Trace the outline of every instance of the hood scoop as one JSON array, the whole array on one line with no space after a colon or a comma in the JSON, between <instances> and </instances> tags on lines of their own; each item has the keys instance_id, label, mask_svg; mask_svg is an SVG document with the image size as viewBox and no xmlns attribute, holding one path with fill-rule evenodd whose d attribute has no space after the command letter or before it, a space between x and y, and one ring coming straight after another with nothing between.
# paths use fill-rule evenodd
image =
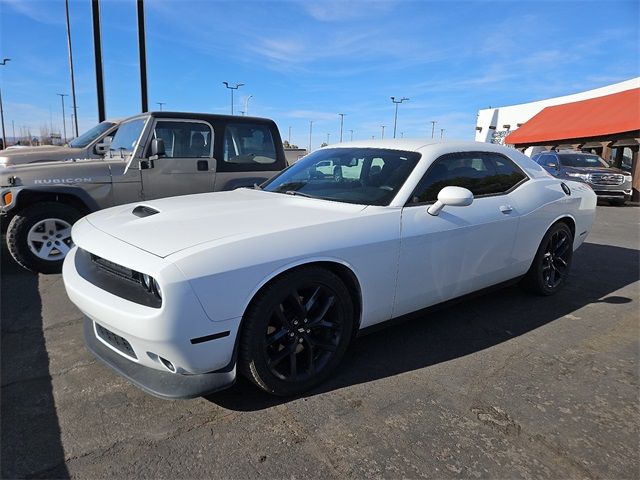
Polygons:
<instances>
[{"instance_id":1,"label":"hood scoop","mask_svg":"<svg viewBox=\"0 0 640 480\"><path fill-rule=\"evenodd\" d=\"M151 207L142 205L138 205L140 206L137 206L133 209L132 214L138 217L143 218L154 215L161 212Z\"/></svg>"}]
</instances>

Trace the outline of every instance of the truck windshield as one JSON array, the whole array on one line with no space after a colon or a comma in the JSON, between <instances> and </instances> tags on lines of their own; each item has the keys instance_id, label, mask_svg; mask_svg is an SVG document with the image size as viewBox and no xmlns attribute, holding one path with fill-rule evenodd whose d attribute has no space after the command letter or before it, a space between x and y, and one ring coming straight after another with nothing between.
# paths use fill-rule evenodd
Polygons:
<instances>
[{"instance_id":1,"label":"truck windshield","mask_svg":"<svg viewBox=\"0 0 640 480\"><path fill-rule=\"evenodd\" d=\"M374 148L334 148L319 150L303 158L264 185L263 189L267 191L318 198L334 201L367 205L388 205L419 161L420 154L413 152Z\"/></svg>"},{"instance_id":2,"label":"truck windshield","mask_svg":"<svg viewBox=\"0 0 640 480\"><path fill-rule=\"evenodd\" d=\"M559 154L558 156L561 164L564 166L582 168L594 167L605 168L609 167L609 165L597 155L577 154Z\"/></svg>"},{"instance_id":3,"label":"truck windshield","mask_svg":"<svg viewBox=\"0 0 640 480\"><path fill-rule=\"evenodd\" d=\"M111 143L110 150L119 153L126 154L132 152L144 128L146 118L138 118L121 124Z\"/></svg>"},{"instance_id":4,"label":"truck windshield","mask_svg":"<svg viewBox=\"0 0 640 480\"><path fill-rule=\"evenodd\" d=\"M69 142L69 146L73 148L84 148L102 135L107 131L112 128L115 124L110 122L102 122L71 141Z\"/></svg>"}]
</instances>

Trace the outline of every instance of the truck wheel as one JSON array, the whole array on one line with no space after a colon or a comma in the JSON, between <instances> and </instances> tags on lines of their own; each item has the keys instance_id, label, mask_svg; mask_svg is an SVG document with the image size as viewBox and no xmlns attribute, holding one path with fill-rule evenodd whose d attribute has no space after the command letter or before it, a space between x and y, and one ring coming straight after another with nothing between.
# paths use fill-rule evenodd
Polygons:
<instances>
[{"instance_id":1,"label":"truck wheel","mask_svg":"<svg viewBox=\"0 0 640 480\"><path fill-rule=\"evenodd\" d=\"M49 273L60 273L64 258L73 245L71 238L71 227L83 214L71 206L65 204L52 202L42 202L25 207L15 215L9 224L6 239L8 248L15 261L23 267L34 272Z\"/></svg>"}]
</instances>

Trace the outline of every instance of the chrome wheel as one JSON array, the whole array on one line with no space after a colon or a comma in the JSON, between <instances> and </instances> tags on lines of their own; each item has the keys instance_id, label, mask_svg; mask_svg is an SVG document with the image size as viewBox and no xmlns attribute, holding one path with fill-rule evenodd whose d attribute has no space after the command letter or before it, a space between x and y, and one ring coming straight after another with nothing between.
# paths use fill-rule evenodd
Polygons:
<instances>
[{"instance_id":1,"label":"chrome wheel","mask_svg":"<svg viewBox=\"0 0 640 480\"><path fill-rule=\"evenodd\" d=\"M567 275L569 266L572 246L570 237L565 230L557 230L550 238L545 249L542 261L542 278L544 286L552 290L561 283Z\"/></svg>"},{"instance_id":2,"label":"chrome wheel","mask_svg":"<svg viewBox=\"0 0 640 480\"><path fill-rule=\"evenodd\" d=\"M32 253L40 259L51 261L57 261L63 259L69 251L73 245L71 238L71 224L64 220L56 218L48 218L40 221L33 225L28 232L27 237L27 244Z\"/></svg>"},{"instance_id":3,"label":"chrome wheel","mask_svg":"<svg viewBox=\"0 0 640 480\"><path fill-rule=\"evenodd\" d=\"M310 286L289 292L284 298L271 312L267 326L264 348L268 369L276 378L286 381L303 381L322 371L329 362L338 348L344 329L344 321L341 309L336 308L336 294L324 285L315 284Z\"/></svg>"}]
</instances>

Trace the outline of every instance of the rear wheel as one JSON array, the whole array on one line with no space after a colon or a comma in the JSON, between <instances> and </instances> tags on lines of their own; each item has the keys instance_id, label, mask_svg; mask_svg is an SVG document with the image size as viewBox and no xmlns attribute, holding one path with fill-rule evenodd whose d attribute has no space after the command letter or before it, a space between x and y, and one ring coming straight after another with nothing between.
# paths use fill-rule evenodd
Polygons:
<instances>
[{"instance_id":1,"label":"rear wheel","mask_svg":"<svg viewBox=\"0 0 640 480\"><path fill-rule=\"evenodd\" d=\"M551 227L544 236L533 262L522 283L525 288L531 292L546 296L554 294L564 285L570 270L573 251L573 236L570 228L563 222L558 222Z\"/></svg>"},{"instance_id":2,"label":"rear wheel","mask_svg":"<svg viewBox=\"0 0 640 480\"><path fill-rule=\"evenodd\" d=\"M18 264L29 270L44 273L60 273L64 258L73 245L71 238L71 227L83 215L78 210L66 204L51 202L43 202L26 207L18 212L12 219L8 226L6 240L9 251Z\"/></svg>"},{"instance_id":3,"label":"rear wheel","mask_svg":"<svg viewBox=\"0 0 640 480\"><path fill-rule=\"evenodd\" d=\"M352 302L346 286L335 274L322 268L309 267L296 270L277 279L255 298L245 316L240 348L239 368L254 383L267 392L280 396L296 395L317 386L331 374L343 358L352 336L354 323Z\"/></svg>"}]
</instances>

